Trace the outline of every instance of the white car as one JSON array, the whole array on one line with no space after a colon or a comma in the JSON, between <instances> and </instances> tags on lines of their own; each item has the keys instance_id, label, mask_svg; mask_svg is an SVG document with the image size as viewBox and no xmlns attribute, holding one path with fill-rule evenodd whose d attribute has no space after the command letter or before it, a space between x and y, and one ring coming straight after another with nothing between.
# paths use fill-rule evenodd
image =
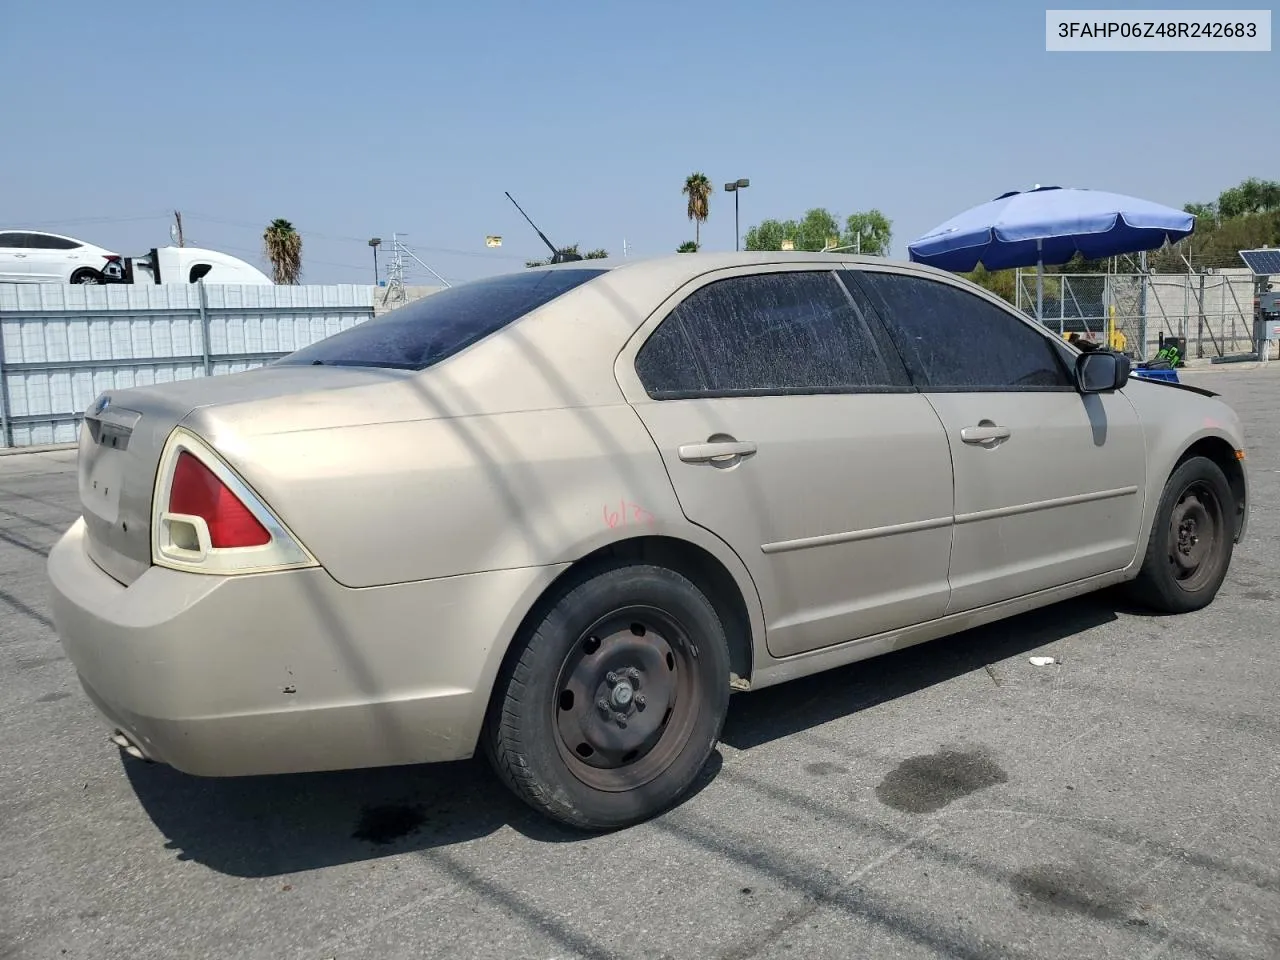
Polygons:
<instances>
[{"instance_id":1,"label":"white car","mask_svg":"<svg viewBox=\"0 0 1280 960\"><path fill-rule=\"evenodd\" d=\"M55 234L28 230L0 230L0 282L98 284L103 282L102 270L107 265L121 259L116 253L76 239Z\"/></svg>"}]
</instances>

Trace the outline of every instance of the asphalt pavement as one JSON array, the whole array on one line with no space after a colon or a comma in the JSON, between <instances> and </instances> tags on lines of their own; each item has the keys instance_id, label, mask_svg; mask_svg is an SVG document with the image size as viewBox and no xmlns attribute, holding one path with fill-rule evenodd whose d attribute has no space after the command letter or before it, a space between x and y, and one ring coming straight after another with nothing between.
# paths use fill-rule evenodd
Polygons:
<instances>
[{"instance_id":1,"label":"asphalt pavement","mask_svg":"<svg viewBox=\"0 0 1280 960\"><path fill-rule=\"evenodd\" d=\"M427 958L872 958L1280 958L1280 655L1280 428L1280 365L1265 370L1196 372L1183 378L1222 392L1246 420L1253 499L1251 526L1217 602L1194 616L1152 618L1110 593L1095 595L820 676L735 698L722 743L693 798L656 821L612 835L585 838L546 823L507 795L480 760L452 765L240 780L201 780L123 757L106 737L50 627L43 569L45 554L77 514L73 450L0 457L0 958ZM1054 666L1032 666L1034 654L1058 658Z\"/></svg>"}]
</instances>

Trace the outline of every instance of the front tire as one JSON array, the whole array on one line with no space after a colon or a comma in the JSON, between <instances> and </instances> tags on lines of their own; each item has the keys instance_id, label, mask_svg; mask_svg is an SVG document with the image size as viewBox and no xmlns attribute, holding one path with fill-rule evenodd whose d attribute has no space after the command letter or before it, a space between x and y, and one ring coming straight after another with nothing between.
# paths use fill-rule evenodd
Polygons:
<instances>
[{"instance_id":1,"label":"front tire","mask_svg":"<svg viewBox=\"0 0 1280 960\"><path fill-rule=\"evenodd\" d=\"M1180 463L1168 479L1155 515L1146 554L1138 576L1131 585L1131 592L1138 601L1160 612L1185 613L1204 608L1213 601L1225 577L1233 552L1235 533L1234 497L1223 471L1210 459L1197 456Z\"/></svg>"},{"instance_id":2,"label":"front tire","mask_svg":"<svg viewBox=\"0 0 1280 960\"><path fill-rule=\"evenodd\" d=\"M728 708L730 666L724 629L710 601L691 581L670 569L646 564L623 564L600 572L567 588L524 635L500 677L484 735L485 750L497 774L515 794L539 812L584 831L614 829L646 820L671 806L687 792L714 749Z\"/></svg>"}]
</instances>

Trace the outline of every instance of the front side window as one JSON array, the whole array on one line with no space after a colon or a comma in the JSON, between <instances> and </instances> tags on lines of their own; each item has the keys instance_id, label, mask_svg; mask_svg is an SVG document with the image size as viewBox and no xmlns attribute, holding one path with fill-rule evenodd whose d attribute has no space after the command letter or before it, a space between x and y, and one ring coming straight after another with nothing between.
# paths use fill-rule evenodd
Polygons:
<instances>
[{"instance_id":1,"label":"front side window","mask_svg":"<svg viewBox=\"0 0 1280 960\"><path fill-rule=\"evenodd\" d=\"M364 366L421 370L443 360L503 328L528 313L576 287L606 272L599 269L567 269L531 270L482 279L447 288L299 350L274 362L281 365L321 364L343 366Z\"/></svg>"},{"instance_id":2,"label":"front side window","mask_svg":"<svg viewBox=\"0 0 1280 960\"><path fill-rule=\"evenodd\" d=\"M913 275L873 271L859 271L846 274L850 290L860 290L870 308L877 313L899 350L915 385L922 390L958 391L1063 391L1073 389L1065 367L1046 336L1006 311L972 293L943 282Z\"/></svg>"},{"instance_id":3,"label":"front side window","mask_svg":"<svg viewBox=\"0 0 1280 960\"><path fill-rule=\"evenodd\" d=\"M859 392L907 388L906 377L899 364L885 358L837 277L829 271L791 271L726 278L699 288L675 308L646 342L637 357L636 370L651 397L670 398L697 394L720 396L834 392Z\"/></svg>"}]
</instances>

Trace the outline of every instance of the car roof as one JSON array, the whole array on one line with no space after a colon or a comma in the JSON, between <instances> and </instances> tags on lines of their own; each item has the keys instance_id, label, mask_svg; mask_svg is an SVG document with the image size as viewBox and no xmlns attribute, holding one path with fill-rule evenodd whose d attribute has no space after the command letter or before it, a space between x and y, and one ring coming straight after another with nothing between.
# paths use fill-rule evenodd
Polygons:
<instances>
[{"instance_id":1,"label":"car roof","mask_svg":"<svg viewBox=\"0 0 1280 960\"><path fill-rule=\"evenodd\" d=\"M731 251L668 254L650 257L622 258L615 257L576 261L530 268L534 270L558 270L591 269L606 271L613 280L621 284L640 283L655 283L675 289L687 282L707 273L725 269L786 264L810 264L835 268L862 265L884 267L955 280L955 274L915 262L882 257L850 254L795 251Z\"/></svg>"}]
</instances>

